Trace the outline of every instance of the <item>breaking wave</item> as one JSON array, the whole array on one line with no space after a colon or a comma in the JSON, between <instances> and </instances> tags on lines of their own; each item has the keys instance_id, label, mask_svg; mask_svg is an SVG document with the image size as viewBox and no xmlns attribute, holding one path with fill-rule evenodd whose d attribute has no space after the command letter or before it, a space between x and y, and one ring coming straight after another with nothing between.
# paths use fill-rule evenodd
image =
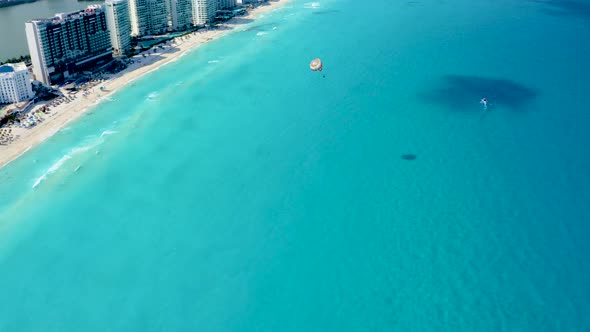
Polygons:
<instances>
[{"instance_id":1,"label":"breaking wave","mask_svg":"<svg viewBox=\"0 0 590 332\"><path fill-rule=\"evenodd\" d=\"M104 137L110 135L116 134L116 131L108 130L104 130L99 136L94 138L94 140L87 144L77 147L73 148L67 153L54 163L40 176L33 182L32 188L36 188L50 176L60 170L68 161L76 156L93 149L104 143ZM78 165L74 171L76 171L81 167Z\"/></svg>"},{"instance_id":2,"label":"breaking wave","mask_svg":"<svg viewBox=\"0 0 590 332\"><path fill-rule=\"evenodd\" d=\"M159 93L154 91L155 92L151 92L147 97L147 100L153 100L157 99L157 98L159 95Z\"/></svg>"}]
</instances>

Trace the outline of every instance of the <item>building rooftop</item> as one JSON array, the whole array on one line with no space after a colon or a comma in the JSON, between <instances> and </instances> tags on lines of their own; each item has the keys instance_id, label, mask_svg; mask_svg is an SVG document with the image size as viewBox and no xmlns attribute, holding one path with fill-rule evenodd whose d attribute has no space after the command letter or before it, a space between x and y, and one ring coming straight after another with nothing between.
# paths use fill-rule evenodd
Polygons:
<instances>
[{"instance_id":1,"label":"building rooftop","mask_svg":"<svg viewBox=\"0 0 590 332\"><path fill-rule=\"evenodd\" d=\"M29 22L38 22L51 23L56 24L64 22L71 19L77 19L83 16L94 14L98 11L103 11L102 6L98 5L89 5L86 9L78 10L73 12L65 13L60 13L56 14L52 17L48 18L39 18L33 19Z\"/></svg>"},{"instance_id":2,"label":"building rooftop","mask_svg":"<svg viewBox=\"0 0 590 332\"><path fill-rule=\"evenodd\" d=\"M4 65L0 66L0 73L3 73L14 72L14 70L12 66L7 65Z\"/></svg>"},{"instance_id":3,"label":"building rooftop","mask_svg":"<svg viewBox=\"0 0 590 332\"><path fill-rule=\"evenodd\" d=\"M0 74L5 73L9 73L14 72L18 70L25 70L27 69L25 63L23 62L19 63L15 63L0 65Z\"/></svg>"}]
</instances>

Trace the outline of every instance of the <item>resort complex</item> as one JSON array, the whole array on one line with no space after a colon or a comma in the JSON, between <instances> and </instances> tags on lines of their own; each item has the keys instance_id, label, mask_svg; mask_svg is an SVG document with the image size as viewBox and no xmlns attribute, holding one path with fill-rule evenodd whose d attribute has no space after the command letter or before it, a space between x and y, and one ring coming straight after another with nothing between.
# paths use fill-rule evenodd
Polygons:
<instances>
[{"instance_id":1,"label":"resort complex","mask_svg":"<svg viewBox=\"0 0 590 332\"><path fill-rule=\"evenodd\" d=\"M26 35L32 62L34 79L48 85L59 84L75 73L92 70L109 62L113 56L118 57L128 55L132 49L132 38L139 39L161 35L176 31L185 31L215 22L218 10L234 9L238 4L233 0L107 0L104 5L91 5L86 9L74 12L56 14L53 18L37 19L26 22Z\"/></svg>"},{"instance_id":2,"label":"resort complex","mask_svg":"<svg viewBox=\"0 0 590 332\"><path fill-rule=\"evenodd\" d=\"M243 2L228 0L107 0L101 5L91 5L82 10L57 14L49 18L37 18L24 23L31 62L12 63L0 66L0 127L9 128L10 132L3 131L4 139L0 141L0 145L10 145L4 151L0 165L4 165L30 146L43 140L51 135L66 122L73 119L102 98L131 81L189 51L232 30L236 25L248 21L227 21L235 16L246 15L250 9L259 8L258 4L264 4L260 11L271 10L278 2L255 1Z\"/></svg>"}]
</instances>

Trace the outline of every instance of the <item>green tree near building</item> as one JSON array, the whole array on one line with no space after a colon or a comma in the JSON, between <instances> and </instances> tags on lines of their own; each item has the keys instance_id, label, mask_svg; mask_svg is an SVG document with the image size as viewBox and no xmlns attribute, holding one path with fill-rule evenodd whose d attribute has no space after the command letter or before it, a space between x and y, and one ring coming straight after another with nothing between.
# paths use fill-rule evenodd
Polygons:
<instances>
[{"instance_id":1,"label":"green tree near building","mask_svg":"<svg viewBox=\"0 0 590 332\"><path fill-rule=\"evenodd\" d=\"M28 55L21 55L20 57L16 57L7 59L3 61L0 61L0 65L6 64L9 63L14 63L25 62L28 66L31 62L31 57Z\"/></svg>"}]
</instances>

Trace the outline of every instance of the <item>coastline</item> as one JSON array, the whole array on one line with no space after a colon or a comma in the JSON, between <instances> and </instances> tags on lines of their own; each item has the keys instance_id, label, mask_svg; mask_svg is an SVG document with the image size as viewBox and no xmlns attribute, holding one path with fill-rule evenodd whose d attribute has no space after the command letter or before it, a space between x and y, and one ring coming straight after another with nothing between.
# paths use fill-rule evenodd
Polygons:
<instances>
[{"instance_id":1,"label":"coastline","mask_svg":"<svg viewBox=\"0 0 590 332\"><path fill-rule=\"evenodd\" d=\"M69 123L77 119L91 108L99 103L105 98L143 76L161 67L178 59L188 52L198 49L199 46L236 31L236 28L244 24L239 22L244 18L256 20L259 15L281 7L293 0L268 1L268 5L256 7L246 15L233 18L221 24L222 28L211 30L195 32L174 39L171 44L162 50L155 48L144 52L145 57L141 54L133 56L134 63L124 70L114 75L105 75L105 81L89 89L84 97L81 93L72 101L52 108L51 113L44 121L29 129L17 128L17 139L7 145L0 145L0 168L4 167L34 147L40 144L55 134ZM35 112L45 104L37 103L31 112ZM101 85L106 90L100 90Z\"/></svg>"}]
</instances>

